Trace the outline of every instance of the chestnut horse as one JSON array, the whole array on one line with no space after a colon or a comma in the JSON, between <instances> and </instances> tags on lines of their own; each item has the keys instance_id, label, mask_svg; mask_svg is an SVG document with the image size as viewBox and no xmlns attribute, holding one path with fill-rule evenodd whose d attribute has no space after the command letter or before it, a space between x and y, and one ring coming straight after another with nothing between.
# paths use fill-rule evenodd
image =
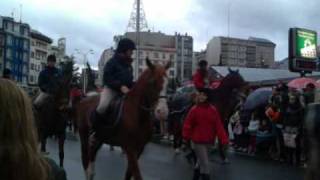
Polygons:
<instances>
[{"instance_id":1,"label":"chestnut horse","mask_svg":"<svg viewBox=\"0 0 320 180\"><path fill-rule=\"evenodd\" d=\"M119 122L114 129L106 128L95 134L101 134L94 139L96 140L92 140L89 133L91 128L90 115L95 109L99 102L99 95L84 98L77 106L77 126L79 129L79 133L81 142L82 160L83 167L86 172L86 176L88 180L93 180L94 176L94 169L96 154L102 145L104 143L121 147L125 152L127 156L128 165L125 176L125 180L130 180L132 176L136 180L143 180L139 169L138 160L143 151L146 144L151 140L152 132L152 114L160 93L163 88L163 86L166 76L166 71L169 67L170 63L164 66L152 64L147 58L146 63L148 67L142 74L137 81L134 86L126 96L123 103L123 109L120 121ZM110 136L110 131L115 132Z\"/></svg>"}]
</instances>

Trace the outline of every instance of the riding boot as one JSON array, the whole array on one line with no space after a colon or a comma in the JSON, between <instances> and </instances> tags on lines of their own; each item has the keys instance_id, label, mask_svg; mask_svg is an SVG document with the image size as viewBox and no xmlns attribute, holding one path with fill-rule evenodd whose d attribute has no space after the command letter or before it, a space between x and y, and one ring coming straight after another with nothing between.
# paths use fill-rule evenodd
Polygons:
<instances>
[{"instance_id":1,"label":"riding boot","mask_svg":"<svg viewBox=\"0 0 320 180\"><path fill-rule=\"evenodd\" d=\"M194 170L193 179L191 180L199 180L200 178L200 168L195 168Z\"/></svg>"},{"instance_id":2,"label":"riding boot","mask_svg":"<svg viewBox=\"0 0 320 180\"><path fill-rule=\"evenodd\" d=\"M201 180L210 180L210 175L208 174L201 174Z\"/></svg>"},{"instance_id":3,"label":"riding boot","mask_svg":"<svg viewBox=\"0 0 320 180\"><path fill-rule=\"evenodd\" d=\"M102 116L95 110L91 115L91 119L90 117L91 120L92 128L91 130L95 132L100 125L102 124L103 120Z\"/></svg>"}]
</instances>

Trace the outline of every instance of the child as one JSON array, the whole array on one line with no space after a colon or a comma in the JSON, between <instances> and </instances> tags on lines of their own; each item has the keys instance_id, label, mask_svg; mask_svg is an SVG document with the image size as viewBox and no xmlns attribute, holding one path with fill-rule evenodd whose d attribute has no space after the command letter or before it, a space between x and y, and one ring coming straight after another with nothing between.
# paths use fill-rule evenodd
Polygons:
<instances>
[{"instance_id":1,"label":"child","mask_svg":"<svg viewBox=\"0 0 320 180\"><path fill-rule=\"evenodd\" d=\"M215 135L217 135L222 144L227 148L228 142L228 138L221 122L220 116L218 112L215 107L208 103L207 98L208 98L207 91L204 89L199 91L198 98L198 104L192 107L185 120L183 128L183 138L188 141L192 141L196 155L198 160L197 164L201 167L196 167L194 171L194 175L193 180L199 180L200 176L204 180L210 180L210 170L209 165L208 150L209 146L213 143L215 139Z\"/></svg>"}]
</instances>

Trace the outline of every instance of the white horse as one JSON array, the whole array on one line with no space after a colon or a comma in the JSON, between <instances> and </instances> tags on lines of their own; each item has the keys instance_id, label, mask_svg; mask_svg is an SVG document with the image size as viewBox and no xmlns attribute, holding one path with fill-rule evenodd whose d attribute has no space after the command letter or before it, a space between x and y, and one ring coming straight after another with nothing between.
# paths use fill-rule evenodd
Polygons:
<instances>
[{"instance_id":1,"label":"white horse","mask_svg":"<svg viewBox=\"0 0 320 180\"><path fill-rule=\"evenodd\" d=\"M167 129L165 123L166 119L167 120L169 112L169 110L167 102L167 92L166 94L167 88L167 81L165 81L163 90L161 91L160 96L156 105L155 112L154 111L155 117L158 121L159 119L160 125L160 134L165 137L166 137L167 133Z\"/></svg>"}]
</instances>

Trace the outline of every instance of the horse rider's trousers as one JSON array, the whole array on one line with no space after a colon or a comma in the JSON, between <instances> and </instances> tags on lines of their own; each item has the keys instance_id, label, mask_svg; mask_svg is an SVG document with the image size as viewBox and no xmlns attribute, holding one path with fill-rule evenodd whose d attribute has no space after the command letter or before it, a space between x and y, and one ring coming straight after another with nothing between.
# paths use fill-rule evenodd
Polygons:
<instances>
[{"instance_id":1,"label":"horse rider's trousers","mask_svg":"<svg viewBox=\"0 0 320 180\"><path fill-rule=\"evenodd\" d=\"M39 95L38 95L34 101L34 105L38 107L44 106L43 105L50 96L50 94L46 93L41 91Z\"/></svg>"},{"instance_id":2,"label":"horse rider's trousers","mask_svg":"<svg viewBox=\"0 0 320 180\"><path fill-rule=\"evenodd\" d=\"M104 87L100 95L100 99L97 109L97 111L99 114L103 114L105 112L111 101L116 95L116 92L113 90L105 86Z\"/></svg>"}]
</instances>

